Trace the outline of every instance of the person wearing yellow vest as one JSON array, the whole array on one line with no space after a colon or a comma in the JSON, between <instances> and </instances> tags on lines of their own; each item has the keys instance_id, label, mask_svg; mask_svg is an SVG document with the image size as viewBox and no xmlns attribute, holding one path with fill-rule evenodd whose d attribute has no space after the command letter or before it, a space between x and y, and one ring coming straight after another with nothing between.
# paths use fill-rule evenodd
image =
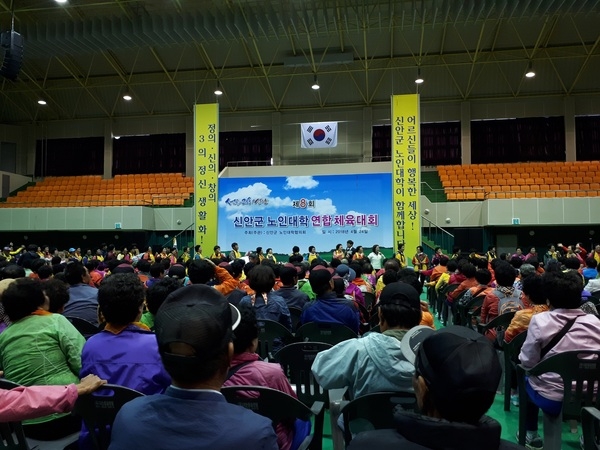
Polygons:
<instances>
[{"instance_id":1,"label":"person wearing yellow vest","mask_svg":"<svg viewBox=\"0 0 600 450\"><path fill-rule=\"evenodd\" d=\"M308 249L308 260L309 264L313 262L312 261L318 258L319 258L319 256L316 252L316 250L315 246L310 246Z\"/></svg>"},{"instance_id":2,"label":"person wearing yellow vest","mask_svg":"<svg viewBox=\"0 0 600 450\"><path fill-rule=\"evenodd\" d=\"M239 246L237 242L233 242L231 245L232 250L229 254L228 256L230 261L233 261L237 259L241 259L242 257L241 252L239 252Z\"/></svg>"},{"instance_id":3,"label":"person wearing yellow vest","mask_svg":"<svg viewBox=\"0 0 600 450\"><path fill-rule=\"evenodd\" d=\"M399 261L400 265L400 269L406 268L407 266L406 257L404 254L405 243L399 243L398 246L398 250L395 255L395 258Z\"/></svg>"}]
</instances>

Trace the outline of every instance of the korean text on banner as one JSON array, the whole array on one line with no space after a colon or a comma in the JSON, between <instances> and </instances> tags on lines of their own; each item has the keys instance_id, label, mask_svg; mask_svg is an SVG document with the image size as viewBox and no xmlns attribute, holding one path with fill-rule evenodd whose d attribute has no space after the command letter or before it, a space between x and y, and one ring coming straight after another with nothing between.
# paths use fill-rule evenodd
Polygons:
<instances>
[{"instance_id":1,"label":"korean text on banner","mask_svg":"<svg viewBox=\"0 0 600 450\"><path fill-rule=\"evenodd\" d=\"M301 148L332 148L337 146L337 122L319 122L315 123L301 123Z\"/></svg>"},{"instance_id":2,"label":"korean text on banner","mask_svg":"<svg viewBox=\"0 0 600 450\"><path fill-rule=\"evenodd\" d=\"M405 243L407 254L412 255L418 245L422 246L420 200L420 127L419 95L392 95L392 174L394 238L394 245L397 250L398 243Z\"/></svg>"},{"instance_id":3,"label":"korean text on banner","mask_svg":"<svg viewBox=\"0 0 600 450\"><path fill-rule=\"evenodd\" d=\"M194 179L195 185L194 193L195 205L195 244L199 244L207 251L212 251L218 240L218 159L219 137L219 111L218 104L195 105L194 111L195 117L194 123L195 149L195 157L194 161L195 173Z\"/></svg>"}]
</instances>

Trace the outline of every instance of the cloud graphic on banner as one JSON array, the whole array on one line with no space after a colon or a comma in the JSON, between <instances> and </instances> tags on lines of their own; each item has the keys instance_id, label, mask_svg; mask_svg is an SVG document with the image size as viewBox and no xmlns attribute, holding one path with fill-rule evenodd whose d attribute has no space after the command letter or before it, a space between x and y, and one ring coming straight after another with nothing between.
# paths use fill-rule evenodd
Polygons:
<instances>
[{"instance_id":1,"label":"cloud graphic on banner","mask_svg":"<svg viewBox=\"0 0 600 450\"><path fill-rule=\"evenodd\" d=\"M265 184L259 182L239 189L236 191L223 195L218 205L228 213L228 218L231 219L238 217L243 213L247 214L271 208L292 207L292 200L288 197L283 198L279 197L270 197L272 190Z\"/></svg>"},{"instance_id":2,"label":"cloud graphic on banner","mask_svg":"<svg viewBox=\"0 0 600 450\"><path fill-rule=\"evenodd\" d=\"M351 210L346 213L346 215L358 216L365 215L365 213L363 213ZM359 231L366 231L368 232L372 229L369 227L365 226L361 226L356 229Z\"/></svg>"},{"instance_id":3,"label":"cloud graphic on banner","mask_svg":"<svg viewBox=\"0 0 600 450\"><path fill-rule=\"evenodd\" d=\"M318 181L314 180L312 176L292 176L286 178L286 184L284 187L285 190L296 189L313 189L319 185Z\"/></svg>"},{"instance_id":4,"label":"cloud graphic on banner","mask_svg":"<svg viewBox=\"0 0 600 450\"><path fill-rule=\"evenodd\" d=\"M324 199L318 199L314 200L315 206L313 207L307 207L307 210L311 211L315 215L332 215L337 213L337 210L331 198L326 198Z\"/></svg>"}]
</instances>

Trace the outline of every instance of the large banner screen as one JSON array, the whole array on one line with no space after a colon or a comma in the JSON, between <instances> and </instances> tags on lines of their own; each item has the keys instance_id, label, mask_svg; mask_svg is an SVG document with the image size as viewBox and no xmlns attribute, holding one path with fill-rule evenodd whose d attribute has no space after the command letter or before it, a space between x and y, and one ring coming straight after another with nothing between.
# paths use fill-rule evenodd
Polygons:
<instances>
[{"instance_id":1,"label":"large banner screen","mask_svg":"<svg viewBox=\"0 0 600 450\"><path fill-rule=\"evenodd\" d=\"M237 242L241 252L255 249L260 246L264 249L271 247L276 254L290 254L294 245L299 246L302 253L306 253L309 246L314 245L319 253L331 252L339 242L345 247L347 239L363 246L366 254L370 253L372 245L378 244L387 256L391 256L393 237L391 206L392 198L392 179L390 173L373 174L240 178L219 178L219 244L224 250L229 249L232 242Z\"/></svg>"}]
</instances>

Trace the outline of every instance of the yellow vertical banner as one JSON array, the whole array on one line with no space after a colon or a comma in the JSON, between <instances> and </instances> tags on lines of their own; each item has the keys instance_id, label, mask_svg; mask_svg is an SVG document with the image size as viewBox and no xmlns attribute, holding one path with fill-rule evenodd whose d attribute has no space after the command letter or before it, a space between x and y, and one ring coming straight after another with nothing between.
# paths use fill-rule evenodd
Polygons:
<instances>
[{"instance_id":1,"label":"yellow vertical banner","mask_svg":"<svg viewBox=\"0 0 600 450\"><path fill-rule=\"evenodd\" d=\"M420 106L418 93L408 95L392 95L392 171L394 242L396 250L399 243L405 243L405 253L408 261L416 251L416 246L422 245L420 199L421 190L420 181Z\"/></svg>"},{"instance_id":2,"label":"yellow vertical banner","mask_svg":"<svg viewBox=\"0 0 600 450\"><path fill-rule=\"evenodd\" d=\"M194 112L194 160L195 174L194 178L195 186L194 192L195 206L195 245L202 245L203 255L210 255L218 240L218 178L219 118L219 111L218 104L207 104L195 105Z\"/></svg>"}]
</instances>

